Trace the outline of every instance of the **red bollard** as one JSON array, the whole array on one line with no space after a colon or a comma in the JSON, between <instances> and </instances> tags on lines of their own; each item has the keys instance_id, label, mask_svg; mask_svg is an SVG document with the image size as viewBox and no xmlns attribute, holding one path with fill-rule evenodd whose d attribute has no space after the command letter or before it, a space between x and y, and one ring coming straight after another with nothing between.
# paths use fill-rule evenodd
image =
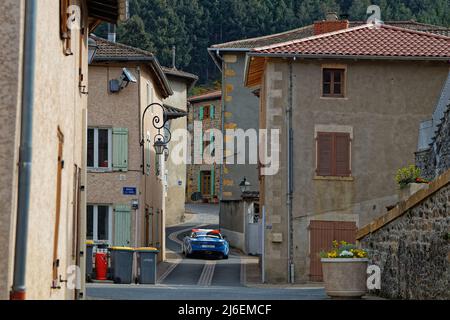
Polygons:
<instances>
[{"instance_id":1,"label":"red bollard","mask_svg":"<svg viewBox=\"0 0 450 320\"><path fill-rule=\"evenodd\" d=\"M96 268L96 280L103 280L101 281L107 280L108 261L107 254L102 252L97 252L95 256Z\"/></svg>"}]
</instances>

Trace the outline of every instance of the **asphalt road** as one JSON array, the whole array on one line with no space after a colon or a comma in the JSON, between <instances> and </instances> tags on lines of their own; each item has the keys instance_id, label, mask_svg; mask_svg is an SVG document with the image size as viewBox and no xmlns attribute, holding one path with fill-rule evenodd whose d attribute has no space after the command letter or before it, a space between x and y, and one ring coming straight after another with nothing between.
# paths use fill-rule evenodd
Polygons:
<instances>
[{"instance_id":1,"label":"asphalt road","mask_svg":"<svg viewBox=\"0 0 450 320\"><path fill-rule=\"evenodd\" d=\"M168 228L166 234L167 234L166 245L169 250L179 254L183 259L177 265L170 274L161 281L160 284L177 285L221 286L242 286L241 279L241 258L238 254L231 252L229 258L225 260L209 257L201 256L190 258L186 258L182 255L180 243L185 236L189 234L191 229L199 227L210 229L217 229L218 225L204 225L185 225Z\"/></svg>"},{"instance_id":2,"label":"asphalt road","mask_svg":"<svg viewBox=\"0 0 450 320\"><path fill-rule=\"evenodd\" d=\"M222 287L218 286L204 287L195 286L177 285L135 286L137 285L107 285L89 284L87 290L89 299L124 300L188 300L192 301L205 300L225 300L229 301L256 300L318 300L327 299L323 289L319 288L293 288L291 289L234 287L226 286Z\"/></svg>"},{"instance_id":3,"label":"asphalt road","mask_svg":"<svg viewBox=\"0 0 450 320\"><path fill-rule=\"evenodd\" d=\"M184 237L194 228L200 228L217 229L219 225L209 224L213 219L195 219L190 223L178 226L166 228L166 247L168 251L168 261L164 262L164 272L160 272L157 285L124 285L102 284L87 284L87 299L142 300L306 300L327 299L323 288L301 288L297 287L279 288L267 286L259 286L247 287L245 281L246 277L244 263L256 263L233 249L230 253L229 259L225 260L208 257L185 258L182 254L181 243Z\"/></svg>"}]
</instances>

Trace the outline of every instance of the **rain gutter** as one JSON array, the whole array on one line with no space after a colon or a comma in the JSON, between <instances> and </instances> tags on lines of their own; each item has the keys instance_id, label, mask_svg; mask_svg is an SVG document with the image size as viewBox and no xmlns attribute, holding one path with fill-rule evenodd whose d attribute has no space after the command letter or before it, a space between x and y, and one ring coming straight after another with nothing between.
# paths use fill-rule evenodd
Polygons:
<instances>
[{"instance_id":1,"label":"rain gutter","mask_svg":"<svg viewBox=\"0 0 450 320\"><path fill-rule=\"evenodd\" d=\"M11 300L26 300L26 270L27 246L31 185L33 122L33 112L35 100L34 92L35 88L36 56L36 37L37 15L37 0L27 0L25 4L24 52L22 61L23 71L21 119L21 133L20 138L19 161L18 199L14 257L13 280L12 289L9 296Z\"/></svg>"}]
</instances>

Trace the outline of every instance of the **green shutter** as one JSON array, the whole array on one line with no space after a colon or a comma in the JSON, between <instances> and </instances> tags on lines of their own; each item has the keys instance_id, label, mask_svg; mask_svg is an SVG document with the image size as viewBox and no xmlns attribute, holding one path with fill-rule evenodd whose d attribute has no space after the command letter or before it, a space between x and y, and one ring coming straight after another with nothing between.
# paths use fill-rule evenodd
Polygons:
<instances>
[{"instance_id":1,"label":"green shutter","mask_svg":"<svg viewBox=\"0 0 450 320\"><path fill-rule=\"evenodd\" d=\"M200 111L198 112L200 112L199 119L202 121L204 118L204 107L200 107Z\"/></svg>"},{"instance_id":2,"label":"green shutter","mask_svg":"<svg viewBox=\"0 0 450 320\"><path fill-rule=\"evenodd\" d=\"M113 171L128 171L128 128L114 128L113 131Z\"/></svg>"},{"instance_id":3,"label":"green shutter","mask_svg":"<svg viewBox=\"0 0 450 320\"><path fill-rule=\"evenodd\" d=\"M213 164L211 172L211 197L213 198L215 195L215 168Z\"/></svg>"},{"instance_id":4,"label":"green shutter","mask_svg":"<svg viewBox=\"0 0 450 320\"><path fill-rule=\"evenodd\" d=\"M198 192L202 193L201 186L201 173L199 170L198 177Z\"/></svg>"},{"instance_id":5,"label":"green shutter","mask_svg":"<svg viewBox=\"0 0 450 320\"><path fill-rule=\"evenodd\" d=\"M215 107L216 106L212 105L210 107L210 117L211 119L215 119Z\"/></svg>"},{"instance_id":6,"label":"green shutter","mask_svg":"<svg viewBox=\"0 0 450 320\"><path fill-rule=\"evenodd\" d=\"M128 205L116 205L114 212L114 246L124 247L129 247L131 243L131 207Z\"/></svg>"},{"instance_id":7,"label":"green shutter","mask_svg":"<svg viewBox=\"0 0 450 320\"><path fill-rule=\"evenodd\" d=\"M203 127L201 130L200 148L200 150L202 162L203 164L204 148L204 136Z\"/></svg>"}]
</instances>

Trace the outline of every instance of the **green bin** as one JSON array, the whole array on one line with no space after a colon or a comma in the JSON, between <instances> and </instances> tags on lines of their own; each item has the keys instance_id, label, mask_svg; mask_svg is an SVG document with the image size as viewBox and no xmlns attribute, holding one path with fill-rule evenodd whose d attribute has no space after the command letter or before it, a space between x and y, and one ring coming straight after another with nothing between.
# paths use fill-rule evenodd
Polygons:
<instances>
[{"instance_id":1,"label":"green bin","mask_svg":"<svg viewBox=\"0 0 450 320\"><path fill-rule=\"evenodd\" d=\"M138 276L138 284L156 284L157 276L157 254L159 253L159 249L149 247L147 248L137 248L135 251L137 256Z\"/></svg>"},{"instance_id":2,"label":"green bin","mask_svg":"<svg viewBox=\"0 0 450 320\"><path fill-rule=\"evenodd\" d=\"M117 284L131 284L133 276L133 267L134 249L126 247L111 247L110 251L112 280Z\"/></svg>"}]
</instances>

